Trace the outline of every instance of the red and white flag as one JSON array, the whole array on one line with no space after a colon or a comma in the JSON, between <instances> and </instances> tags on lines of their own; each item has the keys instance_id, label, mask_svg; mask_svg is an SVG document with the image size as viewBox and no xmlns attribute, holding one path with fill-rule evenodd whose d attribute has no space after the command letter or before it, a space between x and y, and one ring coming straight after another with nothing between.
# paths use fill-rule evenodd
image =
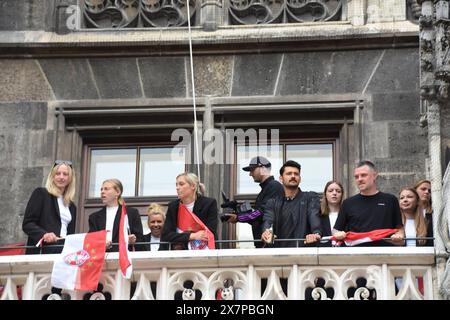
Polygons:
<instances>
[{"instance_id":1,"label":"red and white flag","mask_svg":"<svg viewBox=\"0 0 450 320\"><path fill-rule=\"evenodd\" d=\"M105 257L106 230L101 231L81 234L74 234L66 236L63 250L54 263L51 279L52 286L60 289L79 290L95 290L97 289Z\"/></svg>"},{"instance_id":2,"label":"red and white flag","mask_svg":"<svg viewBox=\"0 0 450 320\"><path fill-rule=\"evenodd\" d=\"M189 241L188 246L190 250L200 250L215 249L215 242L214 235L204 223L198 218L196 214L191 212L186 206L180 203L179 206L177 220L177 232L181 233L184 232L197 232L201 230L205 231L208 238L208 241L195 240Z\"/></svg>"},{"instance_id":3,"label":"red and white flag","mask_svg":"<svg viewBox=\"0 0 450 320\"><path fill-rule=\"evenodd\" d=\"M347 246L355 246L362 243L377 241L387 237L397 232L399 229L379 229L368 232L364 232L360 233L354 232L347 232L344 240L343 241ZM335 240L338 245L339 245L343 242L337 239L332 235L331 240Z\"/></svg>"},{"instance_id":4,"label":"red and white flag","mask_svg":"<svg viewBox=\"0 0 450 320\"><path fill-rule=\"evenodd\" d=\"M131 278L132 270L132 262L129 253L128 245L129 241L128 236L129 225L125 202L124 200L122 204L122 209L119 227L119 264L124 278L129 279Z\"/></svg>"}]
</instances>

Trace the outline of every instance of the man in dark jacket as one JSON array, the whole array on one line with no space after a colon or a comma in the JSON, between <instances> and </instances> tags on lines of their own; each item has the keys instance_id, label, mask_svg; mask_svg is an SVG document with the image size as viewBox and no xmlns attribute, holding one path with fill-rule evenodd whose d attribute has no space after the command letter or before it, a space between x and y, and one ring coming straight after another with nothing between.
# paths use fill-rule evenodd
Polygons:
<instances>
[{"instance_id":1,"label":"man in dark jacket","mask_svg":"<svg viewBox=\"0 0 450 320\"><path fill-rule=\"evenodd\" d=\"M252 228L253 238L257 240L261 239L263 222L263 216L266 210L266 205L270 199L284 195L284 190L280 182L276 181L271 174L271 164L267 158L261 156L257 156L252 158L248 166L244 167L243 170L249 172L249 175L253 178L254 182L259 183L261 190L256 199L254 208L256 209L247 214L237 215L232 215L228 221L233 223L238 222L245 222L251 224ZM264 245L259 241L254 243L257 249Z\"/></svg>"},{"instance_id":2,"label":"man in dark jacket","mask_svg":"<svg viewBox=\"0 0 450 320\"><path fill-rule=\"evenodd\" d=\"M280 179L284 188L284 195L270 200L267 205L263 220L263 225L264 231L262 235L262 240L269 244L273 242L274 237L280 239L307 239L302 241L274 241L274 247L290 247L303 246L314 243L320 240L321 236L321 224L319 216L320 206L320 201L318 195L314 192L304 192L299 187L301 179L300 174L301 166L297 162L290 160L283 164L280 170Z\"/></svg>"}]
</instances>

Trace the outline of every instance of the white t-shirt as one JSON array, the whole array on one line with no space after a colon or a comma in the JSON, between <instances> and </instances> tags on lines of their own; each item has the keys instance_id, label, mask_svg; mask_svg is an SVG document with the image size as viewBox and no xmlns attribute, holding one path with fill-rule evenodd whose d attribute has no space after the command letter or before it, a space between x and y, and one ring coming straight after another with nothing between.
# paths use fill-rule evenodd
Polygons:
<instances>
[{"instance_id":1,"label":"white t-shirt","mask_svg":"<svg viewBox=\"0 0 450 320\"><path fill-rule=\"evenodd\" d=\"M118 208L118 206L114 206L116 207L106 207L106 230L110 232L107 232L107 240L111 241L112 239L112 235L114 224L114 223Z\"/></svg>"},{"instance_id":2,"label":"white t-shirt","mask_svg":"<svg viewBox=\"0 0 450 320\"><path fill-rule=\"evenodd\" d=\"M190 212L192 213L193 212L193 208L195 203L195 201L189 204L185 205Z\"/></svg>"},{"instance_id":3,"label":"white t-shirt","mask_svg":"<svg viewBox=\"0 0 450 320\"><path fill-rule=\"evenodd\" d=\"M160 242L160 238L157 238L152 235L151 235L150 239L151 245L150 244L151 248L151 251L157 251L159 250Z\"/></svg>"},{"instance_id":4,"label":"white t-shirt","mask_svg":"<svg viewBox=\"0 0 450 320\"><path fill-rule=\"evenodd\" d=\"M69 206L64 205L63 197L61 196L57 198L60 215L61 223L60 237L65 237L67 234L67 228L69 223L71 222L72 218L69 208Z\"/></svg>"},{"instance_id":5,"label":"white t-shirt","mask_svg":"<svg viewBox=\"0 0 450 320\"><path fill-rule=\"evenodd\" d=\"M335 224L338 216L338 212L330 212L329 214L329 218L331 230L333 230Z\"/></svg>"},{"instance_id":6,"label":"white t-shirt","mask_svg":"<svg viewBox=\"0 0 450 320\"><path fill-rule=\"evenodd\" d=\"M414 222L414 219L409 219L408 217L405 222L405 234L406 238L415 238L416 236L416 230ZM406 240L406 246L410 246L415 247L416 245L416 240Z\"/></svg>"}]
</instances>

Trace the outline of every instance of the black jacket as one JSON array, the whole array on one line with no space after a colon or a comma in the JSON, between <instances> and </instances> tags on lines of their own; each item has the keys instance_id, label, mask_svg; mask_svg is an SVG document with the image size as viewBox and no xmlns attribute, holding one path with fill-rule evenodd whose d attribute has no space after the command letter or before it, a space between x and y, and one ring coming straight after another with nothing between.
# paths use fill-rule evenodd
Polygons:
<instances>
[{"instance_id":1,"label":"black jacket","mask_svg":"<svg viewBox=\"0 0 450 320\"><path fill-rule=\"evenodd\" d=\"M45 233L52 232L57 236L60 236L61 226L61 220L57 198L49 193L46 188L38 188L33 191L26 207L22 227L23 231L28 235L27 246L35 246ZM72 219L67 228L67 235L75 233L76 215L76 207L74 203L70 203L69 208L72 218ZM45 243L41 253L59 253L62 251L62 247L46 247ZM39 254L41 250L40 248L26 248L26 254ZM63 240L56 242L56 244L64 244Z\"/></svg>"},{"instance_id":2,"label":"black jacket","mask_svg":"<svg viewBox=\"0 0 450 320\"><path fill-rule=\"evenodd\" d=\"M284 189L281 183L275 180L273 176L271 176L264 181L264 182L260 184L261 190L256 199L255 204L256 209L263 213L263 215L261 215L254 220L249 222L252 226L253 239L257 240L261 239L262 234L263 230L263 216L266 210L266 207L270 199L277 197L282 197L284 194ZM255 242L255 247L262 247L262 242Z\"/></svg>"},{"instance_id":3,"label":"black jacket","mask_svg":"<svg viewBox=\"0 0 450 320\"><path fill-rule=\"evenodd\" d=\"M321 224L319 215L320 209L320 201L316 192L304 192L300 191L294 199L289 201L294 201L295 207L295 213L290 217L292 222L281 221L281 213L283 209L284 202L287 201L284 196L270 199L264 214L264 229L268 229L272 226L275 235L285 234L288 233L292 235L288 238L305 238L307 234L316 233L321 235ZM287 242L275 242L275 247L294 247L297 245L295 241L291 241ZM298 246L305 246L301 240ZM285 230L289 226L289 231Z\"/></svg>"},{"instance_id":4,"label":"black jacket","mask_svg":"<svg viewBox=\"0 0 450 320\"><path fill-rule=\"evenodd\" d=\"M143 249L145 251L151 251L151 247L150 243L151 239L151 233L150 233L143 235L143 239L142 242L144 242ZM165 243L160 243L160 245L158 251L170 250L169 249L169 245Z\"/></svg>"},{"instance_id":5,"label":"black jacket","mask_svg":"<svg viewBox=\"0 0 450 320\"><path fill-rule=\"evenodd\" d=\"M136 208L128 207L126 209L128 218L129 226L129 234L134 234L136 237L136 242L143 242L143 229L141 219L138 211ZM101 209L93 213L89 217L89 232L93 232L103 230L106 228L106 206ZM119 205L115 218L112 233L112 243L119 243L119 227L122 208L123 206ZM106 251L112 252L118 252L118 245L114 245ZM144 250L143 245L136 245L135 250L139 251ZM129 250L133 250L133 248L130 244Z\"/></svg>"},{"instance_id":6,"label":"black jacket","mask_svg":"<svg viewBox=\"0 0 450 320\"><path fill-rule=\"evenodd\" d=\"M161 241L176 243L181 243L184 249L187 249L187 245L189 241L190 232L177 233L178 210L180 201L178 199L168 203L168 209L166 214L166 218L162 232ZM218 214L217 203L215 199L203 196L199 196L195 202L193 211L197 216L208 228L214 235L214 238L217 239L217 234Z\"/></svg>"}]
</instances>

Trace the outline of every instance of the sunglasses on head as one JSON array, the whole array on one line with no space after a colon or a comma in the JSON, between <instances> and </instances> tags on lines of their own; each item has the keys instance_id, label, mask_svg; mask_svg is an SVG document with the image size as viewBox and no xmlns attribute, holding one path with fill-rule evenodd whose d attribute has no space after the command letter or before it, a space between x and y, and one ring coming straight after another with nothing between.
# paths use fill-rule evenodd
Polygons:
<instances>
[{"instance_id":1,"label":"sunglasses on head","mask_svg":"<svg viewBox=\"0 0 450 320\"><path fill-rule=\"evenodd\" d=\"M72 169L72 162L67 160L56 160L54 163L54 167L59 165L64 164L71 167Z\"/></svg>"}]
</instances>

